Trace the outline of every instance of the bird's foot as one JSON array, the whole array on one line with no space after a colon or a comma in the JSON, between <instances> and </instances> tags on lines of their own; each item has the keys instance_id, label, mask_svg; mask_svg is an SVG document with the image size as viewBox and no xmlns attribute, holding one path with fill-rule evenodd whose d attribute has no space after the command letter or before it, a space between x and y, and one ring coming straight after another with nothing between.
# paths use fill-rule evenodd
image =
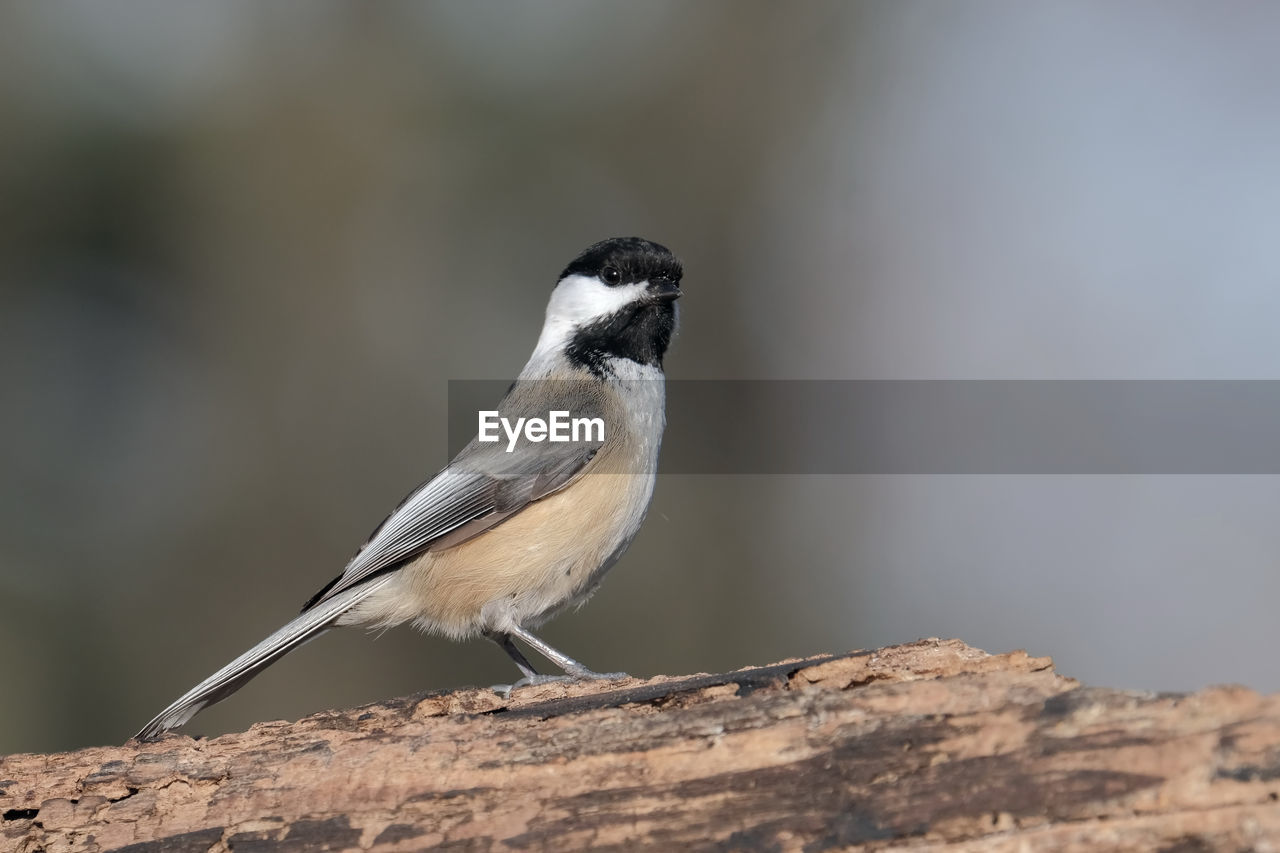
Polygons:
<instances>
[{"instance_id":1,"label":"bird's foot","mask_svg":"<svg viewBox=\"0 0 1280 853\"><path fill-rule=\"evenodd\" d=\"M520 688L559 682L574 682L594 680L618 680L631 677L626 673L622 672L604 673L595 672L585 668L562 675L536 674L524 677L509 685L494 685L490 688L505 699L510 699L513 691Z\"/></svg>"}]
</instances>

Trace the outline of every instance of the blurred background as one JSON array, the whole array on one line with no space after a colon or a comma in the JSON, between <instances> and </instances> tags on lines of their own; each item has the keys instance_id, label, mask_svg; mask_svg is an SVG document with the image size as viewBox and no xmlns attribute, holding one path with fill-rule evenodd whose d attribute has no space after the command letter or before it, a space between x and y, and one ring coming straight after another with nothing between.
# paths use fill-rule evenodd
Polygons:
<instances>
[{"instance_id":1,"label":"blurred background","mask_svg":"<svg viewBox=\"0 0 1280 853\"><path fill-rule=\"evenodd\" d=\"M173 698L293 616L407 491L445 462L448 380L510 378L531 350L554 277L583 246L608 235L639 234L672 246L686 264L682 330L668 357L668 375L683 379L1280 379L1280 87L1280 5L1239 2L887 2L194 3L57 1L0 6L0 644L7 660L0 709L0 754L122 742ZM645 674L701 672L942 635L996 652L1023 647L1090 684L1173 691L1226 681L1279 690L1280 481L1260 476L704 476L662 476L647 526L589 606L544 628L546 639L597 669ZM336 631L296 652L186 729L204 735L432 688L510 681L515 670L489 643L454 644L398 628L379 638Z\"/></svg>"}]
</instances>

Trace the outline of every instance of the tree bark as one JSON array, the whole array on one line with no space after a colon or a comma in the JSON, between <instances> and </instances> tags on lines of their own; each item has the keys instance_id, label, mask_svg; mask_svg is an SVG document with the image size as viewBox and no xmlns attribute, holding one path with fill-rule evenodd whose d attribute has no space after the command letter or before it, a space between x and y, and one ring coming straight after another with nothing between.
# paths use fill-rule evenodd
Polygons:
<instances>
[{"instance_id":1,"label":"tree bark","mask_svg":"<svg viewBox=\"0 0 1280 853\"><path fill-rule=\"evenodd\" d=\"M1050 660L1019 653L991 656L956 641L927 640L904 646L793 661L721 674L526 688L507 701L480 688L431 693L203 740L173 733L155 743L0 758L0 847L18 851L422 850L438 846L464 850L695 849L808 851L841 848L936 850L1280 850L1280 699L1226 686L1184 696L1085 688L1053 672Z\"/></svg>"}]
</instances>

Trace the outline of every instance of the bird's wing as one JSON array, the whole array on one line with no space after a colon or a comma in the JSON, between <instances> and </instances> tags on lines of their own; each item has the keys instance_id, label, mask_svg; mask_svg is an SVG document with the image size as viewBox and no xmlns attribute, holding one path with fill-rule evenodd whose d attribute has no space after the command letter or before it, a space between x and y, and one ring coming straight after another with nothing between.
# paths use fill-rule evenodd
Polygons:
<instances>
[{"instance_id":1,"label":"bird's wing","mask_svg":"<svg viewBox=\"0 0 1280 853\"><path fill-rule=\"evenodd\" d=\"M589 441L540 444L531 452L527 445L513 453L506 452L505 442L483 444L473 440L445 469L414 491L385 519L340 575L305 604L303 612L338 594L397 567L430 548L451 547L490 528L513 515L532 502L563 488L583 473L588 463L596 456L602 441Z\"/></svg>"},{"instance_id":2,"label":"bird's wing","mask_svg":"<svg viewBox=\"0 0 1280 853\"><path fill-rule=\"evenodd\" d=\"M488 529L537 500L567 486L584 473L603 442L540 443L531 451L529 445L507 454L504 442L490 444L473 441L439 474L418 488L381 524L340 575L308 602L299 616L187 692L152 720L136 737L147 740L184 723L202 709L235 691L284 654L333 626L341 616L388 581L386 574L427 549L450 547ZM579 410L594 411L598 400L570 397L557 385L552 397L557 408L577 405ZM516 388L502 404L515 411L528 411L528 402Z\"/></svg>"}]
</instances>

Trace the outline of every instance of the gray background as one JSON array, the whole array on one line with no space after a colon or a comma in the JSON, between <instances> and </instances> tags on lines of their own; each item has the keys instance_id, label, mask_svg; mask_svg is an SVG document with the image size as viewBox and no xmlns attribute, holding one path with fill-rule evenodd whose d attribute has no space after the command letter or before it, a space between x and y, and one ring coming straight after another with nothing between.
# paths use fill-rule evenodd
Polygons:
<instances>
[{"instance_id":1,"label":"gray background","mask_svg":"<svg viewBox=\"0 0 1280 853\"><path fill-rule=\"evenodd\" d=\"M1279 379L1280 5L1237 2L529 3L93 3L86 0L0 6L0 647L6 651L0 753L120 742L178 694L292 616L407 490L445 461L447 380L510 377L531 350L554 276L584 245L611 234L639 234L671 245L687 264L683 326L668 359L670 376L686 379ZM592 604L548 626L546 637L595 668L645 674L718 669L939 634L999 652L1023 646L1090 684L1179 690L1228 681L1277 690L1280 482L1267 476L702 476L664 475L646 528ZM425 689L509 680L513 668L487 643L454 644L397 629L376 640L355 630L330 634L292 655L189 728L205 734Z\"/></svg>"}]
</instances>

